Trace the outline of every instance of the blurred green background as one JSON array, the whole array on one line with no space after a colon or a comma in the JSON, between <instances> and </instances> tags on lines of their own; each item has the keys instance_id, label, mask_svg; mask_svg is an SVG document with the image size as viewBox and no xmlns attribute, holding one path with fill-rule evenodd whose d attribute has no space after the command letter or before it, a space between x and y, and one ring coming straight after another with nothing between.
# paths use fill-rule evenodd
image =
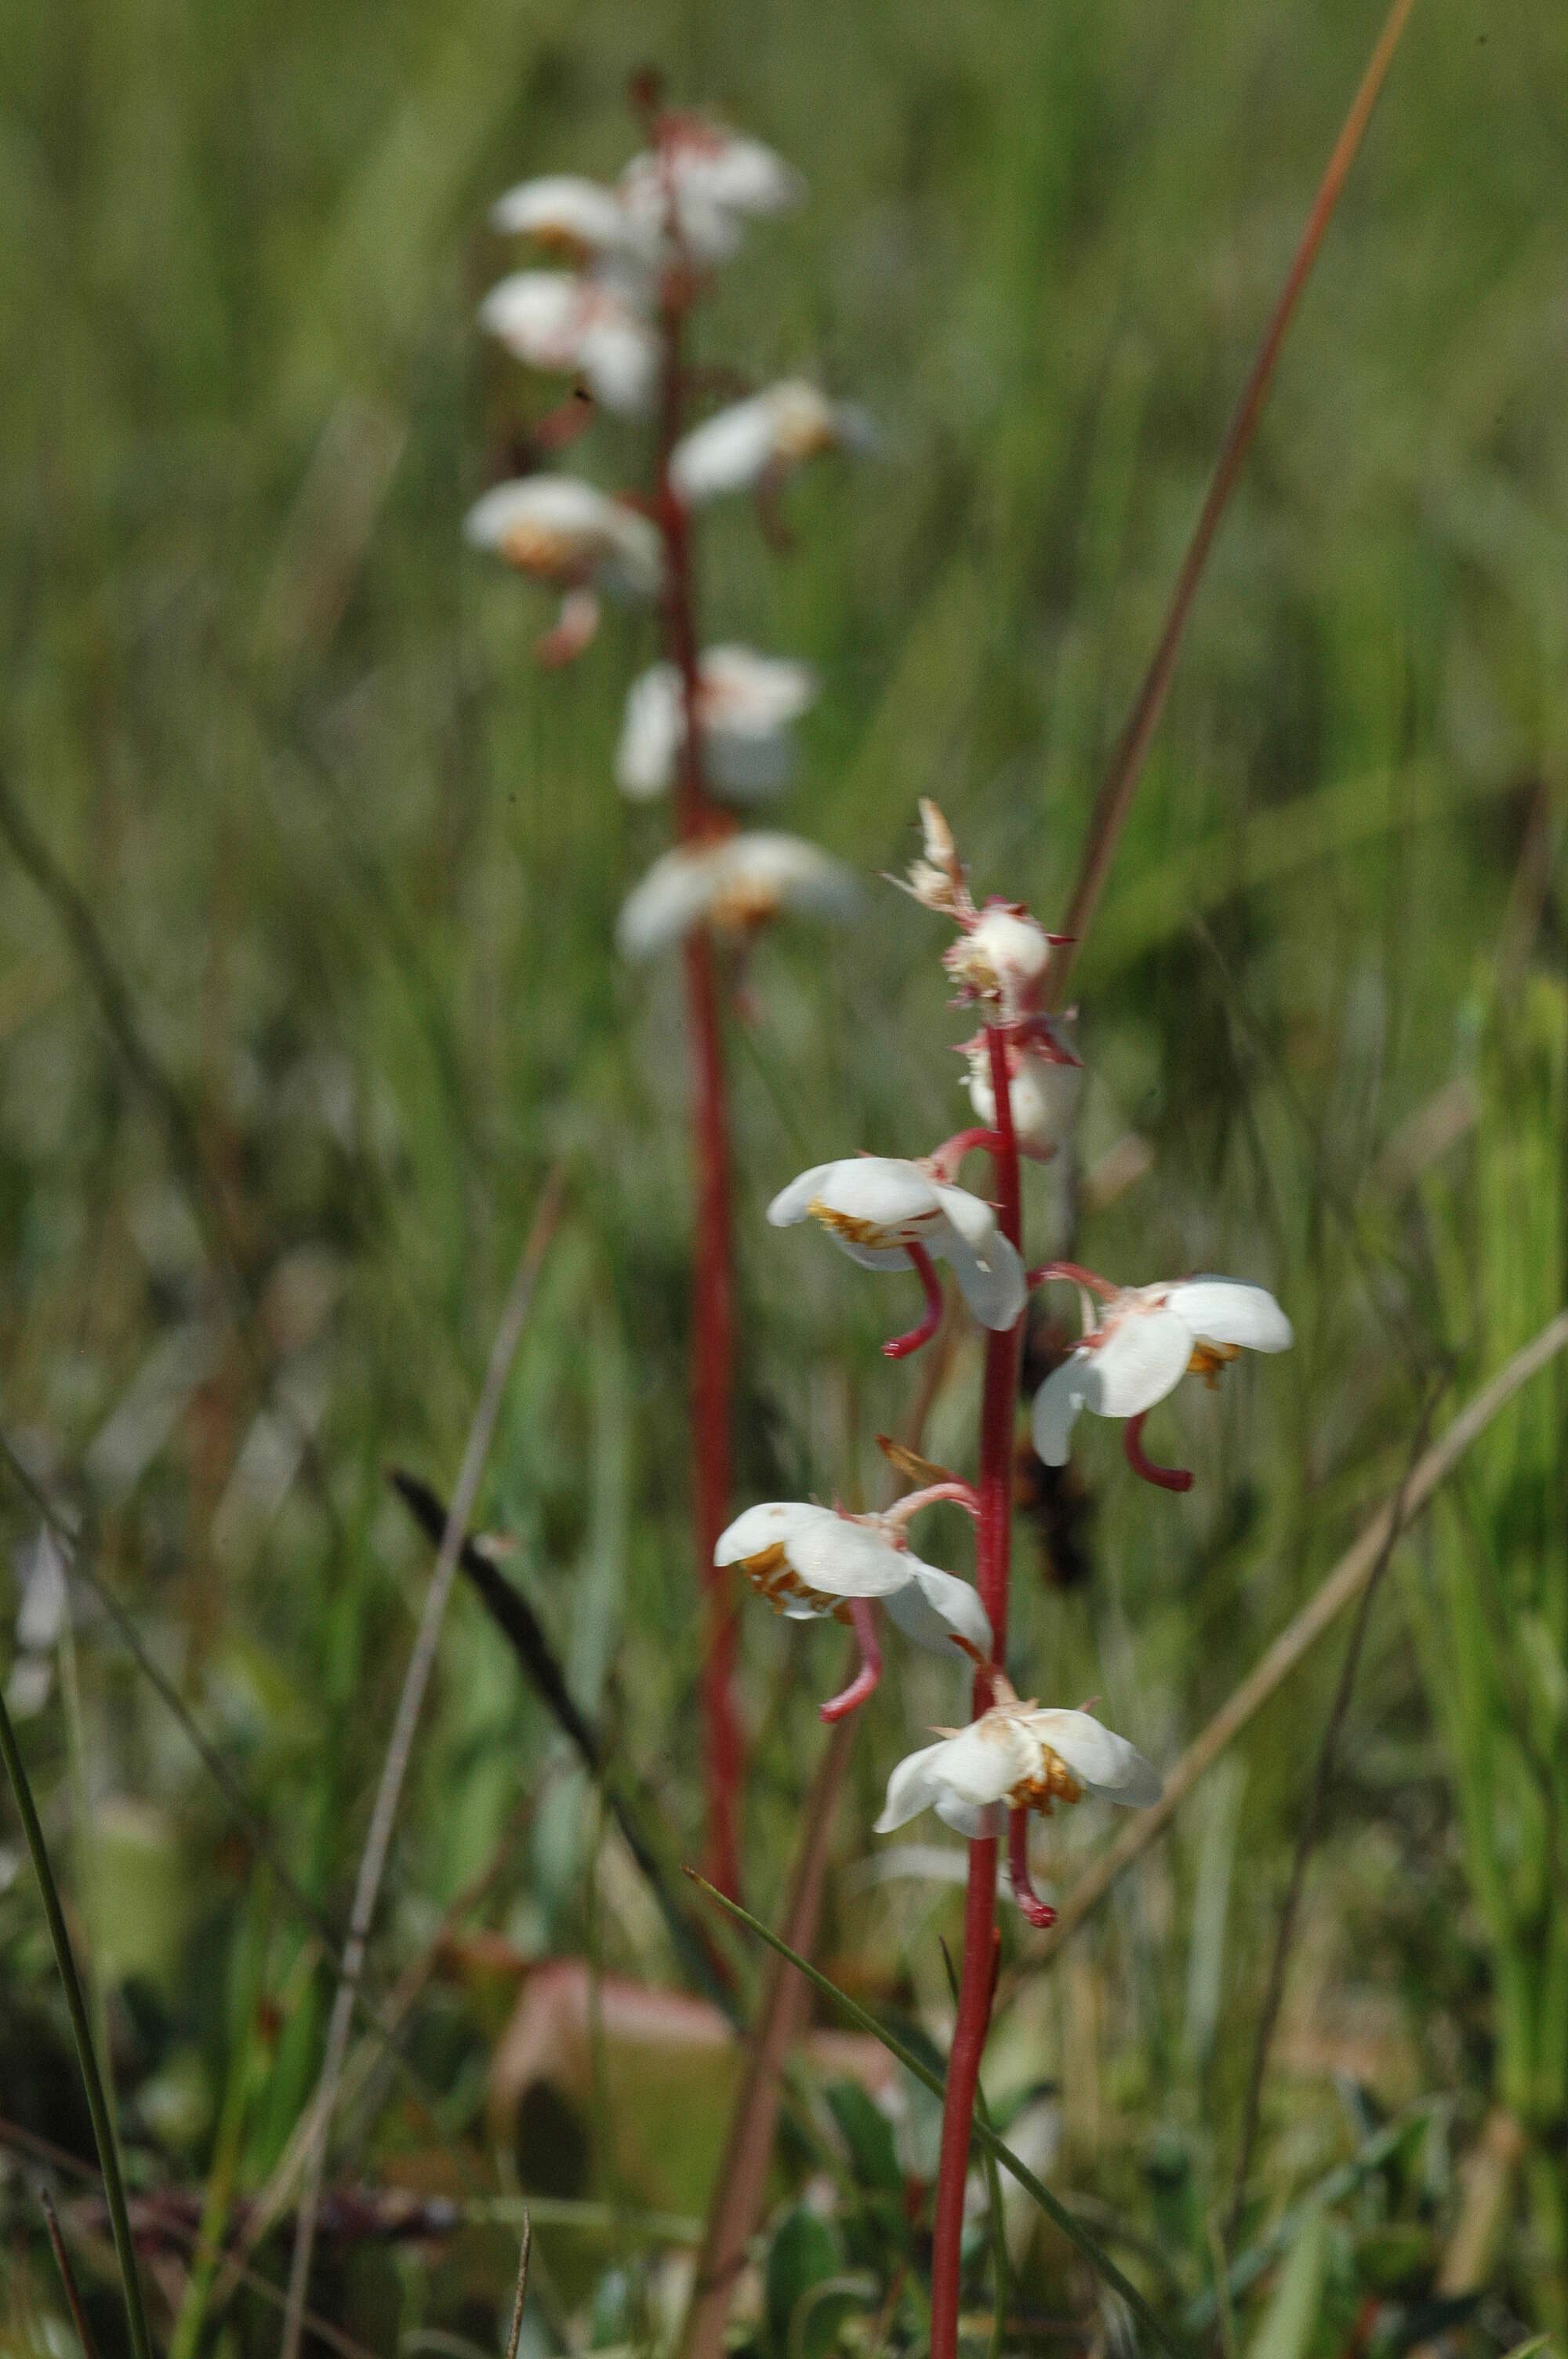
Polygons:
<instances>
[{"instance_id":1,"label":"blurred green background","mask_svg":"<svg viewBox=\"0 0 1568 2359\"><path fill-rule=\"evenodd\" d=\"M743 1317L738 1496L876 1495L875 1435L907 1414L911 1374L878 1357L909 1291L865 1282L836 1256L762 1225L769 1194L807 1159L923 1149L964 1118L935 928L876 879L903 865L916 797L935 795L981 884L1051 919L1152 638L1231 403L1379 20L1375 0L970 0L970 5L21 0L0 48L0 1415L21 1462L86 1516L93 1565L273 1829L293 1874L340 1920L429 1557L395 1500L390 1462L449 1487L519 1242L565 1157L569 1201L526 1330L482 1495L575 1692L646 1783L678 1852L697 1846L696 1628L686 1527L686 1270L689 1245L679 995L673 968L629 977L611 948L614 912L665 822L611 784L621 701L653 625L616 614L563 676L527 656L545 600L464 549L466 506L557 389L526 379L472 325L508 259L483 223L496 192L527 172L615 172L635 142L627 74L645 63L798 164L809 202L751 235L703 313L698 354L756 381L796 371L865 404L880 456L826 461L788 495L797 548L778 558L742 506L714 515L701 545L709 635L804 657L820 670L800 783L783 821L865 875L863 921L833 940L782 929L752 960L733 1042ZM1284 1301L1298 1346L1162 1411L1155 1451L1197 1472L1185 1500L1130 1482L1108 1428L1081 1433L1073 1538L1020 1535L1015 1649L1020 1687L1106 1717L1168 1765L1399 1480L1433 1383L1439 1425L1564 1301L1568 977L1560 853L1568 777L1568 19L1560 0L1421 0L1283 359L1077 979L1089 1076L1072 1164L1031 1181L1035 1257L1071 1236L1077 1257L1129 1281L1212 1266L1262 1280ZM1255 2173L1233 2248L1257 2263L1222 2321L1266 2359L1427 2347L1444 2330L1476 2352L1568 2319L1568 1546L1562 1378L1548 1370L1467 1462L1399 1555L1374 1610L1289 1967ZM586 1783L473 1599L460 1593L401 1820L371 1979L427 1968L412 2008L416 2092L376 2067L344 2114L333 2179L450 2198L460 2225L412 2240L329 2232L315 2306L379 2352L495 2350L511 2303L511 2229L475 2208L532 2182L569 2203L548 2237L530 2348L641 2343L679 2291L679 2236L643 2216L701 2209L729 2067L676 2075L673 2104L633 2028L581 2046L518 2118L496 2091L496 2044L535 1960L582 1956L660 1986L679 1981L662 1923ZM313 2081L330 1984L307 1926L238 1841L222 1795L84 1593L62 1632L39 1571L38 1516L8 1472L7 1684L111 2046L131 2171L220 2223L266 2183ZM1015 1919L988 2089L1022 2141L1174 2319L1212 2295L1262 1984L1343 1644L1336 1630L1184 1809L1111 1904L1045 1972ZM778 2355L920 2338L919 2275L875 2137L810 2071L797 2093L747 2329ZM868 1832L888 1769L951 1680L898 1655L858 1739L829 1879L831 1970L943 2038L956 1891L878 1870ZM746 1615L748 1897L773 1915L816 1749L815 1704L838 1660L829 1636ZM91 2151L30 1870L0 1820L0 2117L78 2156ZM9 2349L69 2347L28 2178L38 2151L11 2139L1 2163L0 2331ZM189 2299L189 2238L149 2259L159 2338L182 2351L271 2352L276 2316L253 2288ZM1065 2248L1010 2212L1022 2344L1118 2332ZM104 2352L119 2348L102 2223L67 2172L71 2233ZM928 1445L968 1464L978 1362L957 1353L934 1407ZM639 432L613 422L572 453L600 482L642 480ZM1062 1883L1113 1831L1062 1828ZM900 2169L917 2173L929 2122L899 2125Z\"/></svg>"}]
</instances>

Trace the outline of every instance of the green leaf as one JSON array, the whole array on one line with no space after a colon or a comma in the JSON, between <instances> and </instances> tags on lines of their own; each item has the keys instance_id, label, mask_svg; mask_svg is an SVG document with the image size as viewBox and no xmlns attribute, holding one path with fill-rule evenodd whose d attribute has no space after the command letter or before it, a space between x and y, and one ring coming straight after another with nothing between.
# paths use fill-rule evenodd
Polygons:
<instances>
[{"instance_id":1,"label":"green leaf","mask_svg":"<svg viewBox=\"0 0 1568 2359\"><path fill-rule=\"evenodd\" d=\"M1303 2219L1264 2318L1249 2353L1249 2359L1304 2359L1318 2318L1329 2256L1327 2219L1322 2206L1314 2206Z\"/></svg>"},{"instance_id":2,"label":"green leaf","mask_svg":"<svg viewBox=\"0 0 1568 2359\"><path fill-rule=\"evenodd\" d=\"M1141 2323L1174 2359L1184 2359L1183 2343L1073 2214L1011 2151L987 2123L978 2119L972 2125L972 2136L1028 2193L1108 2286L1117 2291ZM688 1867L684 1872L717 1904L795 1967L820 1994L833 2002L850 2021L877 2039L912 2076L939 2097L944 2093L944 2081L886 2027L758 1919Z\"/></svg>"},{"instance_id":3,"label":"green leaf","mask_svg":"<svg viewBox=\"0 0 1568 2359\"><path fill-rule=\"evenodd\" d=\"M845 2079L830 2082L825 2093L828 2107L848 2147L858 2181L867 2189L899 2196L903 2183L894 2145L892 2125L860 2084Z\"/></svg>"},{"instance_id":4,"label":"green leaf","mask_svg":"<svg viewBox=\"0 0 1568 2359\"><path fill-rule=\"evenodd\" d=\"M787 2359L791 2339L791 2328L802 2301L815 2288L837 2277L842 2267L843 2257L838 2239L828 2223L808 2209L799 2206L785 2216L775 2234L769 2252L766 2273L766 2309L771 2345L776 2359ZM806 2359L817 2359L831 2343L831 2317L823 2315L817 2329L806 2342Z\"/></svg>"}]
</instances>

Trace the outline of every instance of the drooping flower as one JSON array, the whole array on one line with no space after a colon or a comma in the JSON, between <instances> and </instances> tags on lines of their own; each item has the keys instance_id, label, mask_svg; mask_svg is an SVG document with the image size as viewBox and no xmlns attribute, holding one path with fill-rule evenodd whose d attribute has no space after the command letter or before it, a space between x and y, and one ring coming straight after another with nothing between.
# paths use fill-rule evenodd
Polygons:
<instances>
[{"instance_id":1,"label":"drooping flower","mask_svg":"<svg viewBox=\"0 0 1568 2359\"><path fill-rule=\"evenodd\" d=\"M816 694L816 679L806 665L762 656L745 647L722 645L704 650L698 667L698 714L705 786L738 801L759 800L784 784L794 759L790 725L806 711ZM623 792L638 800L664 794L676 774L685 734L685 705L680 674L672 663L654 665L631 685L616 760L616 777Z\"/></svg>"},{"instance_id":2,"label":"drooping flower","mask_svg":"<svg viewBox=\"0 0 1568 2359\"><path fill-rule=\"evenodd\" d=\"M650 408L658 376L659 342L654 326L625 285L610 278L570 272L529 270L514 273L492 288L479 308L480 323L524 364L541 371L579 376L602 407L619 414L642 415Z\"/></svg>"},{"instance_id":3,"label":"drooping flower","mask_svg":"<svg viewBox=\"0 0 1568 2359\"><path fill-rule=\"evenodd\" d=\"M849 1687L821 1708L824 1719L837 1719L866 1699L877 1684L881 1665L871 1602L878 1599L903 1635L925 1647L946 1652L955 1633L983 1653L990 1649L991 1625L971 1584L925 1562L903 1546L900 1521L893 1516L853 1516L807 1503L780 1502L756 1506L743 1513L721 1535L715 1550L716 1566L739 1565L754 1588L790 1619L832 1616L854 1626L861 1646L862 1667Z\"/></svg>"},{"instance_id":4,"label":"drooping flower","mask_svg":"<svg viewBox=\"0 0 1568 2359\"><path fill-rule=\"evenodd\" d=\"M644 250L668 263L708 266L729 260L741 245L744 218L777 214L799 202L805 191L802 178L760 141L737 135L697 114L666 114L659 122L657 147L633 157L623 169L617 191L622 209Z\"/></svg>"},{"instance_id":5,"label":"drooping flower","mask_svg":"<svg viewBox=\"0 0 1568 2359\"><path fill-rule=\"evenodd\" d=\"M1065 1039L1060 1020L1042 1014L1005 1036L1004 1047L1009 1080L1009 1103L1014 1133L1020 1151L1038 1160L1048 1160L1071 1129L1082 1084L1082 1062ZM989 1049L984 1032L962 1046L969 1065L967 1086L976 1118L989 1129L996 1125L996 1103Z\"/></svg>"},{"instance_id":6,"label":"drooping flower","mask_svg":"<svg viewBox=\"0 0 1568 2359\"><path fill-rule=\"evenodd\" d=\"M643 961L680 941L701 923L742 940L762 923L785 910L832 920L848 919L859 902L859 887L851 871L815 844L784 833L748 831L673 849L657 860L627 897L617 923L617 943L623 956Z\"/></svg>"},{"instance_id":7,"label":"drooping flower","mask_svg":"<svg viewBox=\"0 0 1568 2359\"><path fill-rule=\"evenodd\" d=\"M834 403L807 381L789 378L720 410L684 437L672 453L669 473L673 489L690 506L728 493L769 488L807 459L835 447L870 448L875 436L866 414L850 405Z\"/></svg>"},{"instance_id":8,"label":"drooping flower","mask_svg":"<svg viewBox=\"0 0 1568 2359\"><path fill-rule=\"evenodd\" d=\"M587 646L599 625L599 592L636 600L655 597L662 581L663 562L659 536L648 519L576 476L543 473L502 483L485 494L469 511L463 529L470 545L494 551L518 570L566 591L559 624L537 649L546 662L565 661Z\"/></svg>"},{"instance_id":9,"label":"drooping flower","mask_svg":"<svg viewBox=\"0 0 1568 2359\"><path fill-rule=\"evenodd\" d=\"M1129 1419L1128 1452L1138 1471L1168 1487L1186 1489L1191 1475L1142 1463L1138 1434L1144 1414L1171 1393L1185 1373L1200 1374L1211 1382L1243 1348L1272 1353L1286 1350L1294 1340L1291 1322L1271 1294L1260 1287L1206 1276L1175 1282L1118 1289L1096 1284L1106 1298L1102 1313L1095 1314L1084 1295L1088 1323L1079 1343L1034 1395L1031 1422L1035 1450L1045 1463L1058 1465L1067 1462L1073 1424L1083 1407L1105 1417Z\"/></svg>"},{"instance_id":10,"label":"drooping flower","mask_svg":"<svg viewBox=\"0 0 1568 2359\"><path fill-rule=\"evenodd\" d=\"M769 1205L767 1217L773 1226L792 1225L809 1217L817 1221L850 1257L869 1268L887 1271L914 1264L927 1291L927 1314L920 1328L883 1348L901 1357L935 1332L941 1295L930 1265L946 1259L972 1313L988 1328L1005 1331L1019 1316L1025 1296L1024 1274L1019 1256L999 1228L993 1208L964 1189L938 1181L916 1162L895 1158L860 1156L813 1167L790 1183Z\"/></svg>"},{"instance_id":11,"label":"drooping flower","mask_svg":"<svg viewBox=\"0 0 1568 2359\"><path fill-rule=\"evenodd\" d=\"M539 177L516 184L493 204L490 216L492 227L501 234L528 236L543 248L572 262L584 263L628 254L637 245L637 233L617 191L585 176L563 174Z\"/></svg>"},{"instance_id":12,"label":"drooping flower","mask_svg":"<svg viewBox=\"0 0 1568 2359\"><path fill-rule=\"evenodd\" d=\"M1134 1807L1148 1807L1161 1799L1161 1781L1151 1765L1133 1746L1085 1711L1046 1708L1015 1698L1000 1675L992 1675L1000 1698L964 1730L943 1732L938 1742L904 1757L893 1769L875 1832L891 1832L929 1808L956 1831L973 1840L995 1830L991 1812L997 1805L1049 1815L1056 1800L1071 1804L1087 1795Z\"/></svg>"}]
</instances>

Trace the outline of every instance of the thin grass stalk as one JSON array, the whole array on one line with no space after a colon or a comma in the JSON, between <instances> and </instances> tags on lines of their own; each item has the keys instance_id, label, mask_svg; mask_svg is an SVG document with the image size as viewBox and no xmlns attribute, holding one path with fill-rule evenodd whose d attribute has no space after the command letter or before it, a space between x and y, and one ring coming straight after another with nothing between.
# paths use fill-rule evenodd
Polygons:
<instances>
[{"instance_id":1,"label":"thin grass stalk","mask_svg":"<svg viewBox=\"0 0 1568 2359\"><path fill-rule=\"evenodd\" d=\"M47 1923L68 2006L101 2167L122 2283L134 2359L154 2359L133 2242L113 2119L97 2059L86 2004L43 1833L9 1713L0 1692L0 1747L43 1902Z\"/></svg>"},{"instance_id":2,"label":"thin grass stalk","mask_svg":"<svg viewBox=\"0 0 1568 2359\"><path fill-rule=\"evenodd\" d=\"M1048 1002L1059 1006L1096 908L1170 690L1187 622L1213 543L1258 425L1281 351L1415 1L1394 0L1324 172L1294 255L1222 439L1210 484L1177 578L1162 629L1094 805L1076 881L1062 927L1068 940L1052 951Z\"/></svg>"},{"instance_id":3,"label":"thin grass stalk","mask_svg":"<svg viewBox=\"0 0 1568 2359\"><path fill-rule=\"evenodd\" d=\"M558 1164L551 1173L521 1254L495 1336L465 1448L448 1521L432 1572L391 1733L361 1862L318 2086L319 2122L308 2151L296 2225L280 2359L297 2359L328 2149L368 1941L413 1745L461 1549L473 1509L508 1376L564 1196L564 1171Z\"/></svg>"},{"instance_id":4,"label":"thin grass stalk","mask_svg":"<svg viewBox=\"0 0 1568 2359\"><path fill-rule=\"evenodd\" d=\"M84 2359L98 2359L87 2321L53 2201L47 2187L39 2187L38 2197L62 2288Z\"/></svg>"},{"instance_id":5,"label":"thin grass stalk","mask_svg":"<svg viewBox=\"0 0 1568 2359\"><path fill-rule=\"evenodd\" d=\"M692 1427L694 1544L703 1607L701 1701L708 1864L714 1882L731 1895L740 1892L739 1798L744 1769L744 1743L734 1694L738 1636L731 1574L713 1563L715 1547L728 1519L731 1456L730 1411L734 1354L730 1139L719 988L711 934L701 925L687 937L683 954L693 1093L691 1112L695 1191L690 1394ZM664 347L654 508L665 551L664 628L668 657L680 677L684 721L676 780L676 827L681 842L693 843L711 830L717 816L706 790L699 724L699 650L690 515L670 482L670 459L684 425L686 381L681 341L691 294L682 274L666 291L662 319Z\"/></svg>"},{"instance_id":6,"label":"thin grass stalk","mask_svg":"<svg viewBox=\"0 0 1568 2359\"><path fill-rule=\"evenodd\" d=\"M989 2027L994 1984L998 1839L994 1834L969 1843L957 2010L946 2084L934 2226L931 2359L957 2359L963 2211L980 2063ZM978 1718L991 1703L990 1670L1001 1669L1005 1659L1011 1518L1013 1438L1022 1315L1011 1330L989 1333L986 1351L977 1528L977 1586L993 1632L990 1665L976 1672L971 1712ZM1000 1231L1022 1254L1022 1202L1018 1149L1013 1129L1005 1033L989 1025L986 1033L996 1112L996 1143L991 1151L993 1189Z\"/></svg>"}]
</instances>

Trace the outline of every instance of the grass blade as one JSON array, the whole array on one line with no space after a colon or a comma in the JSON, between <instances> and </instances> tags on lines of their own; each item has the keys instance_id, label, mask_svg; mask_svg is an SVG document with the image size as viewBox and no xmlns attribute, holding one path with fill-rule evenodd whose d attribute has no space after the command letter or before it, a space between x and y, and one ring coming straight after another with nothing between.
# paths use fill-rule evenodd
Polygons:
<instances>
[{"instance_id":1,"label":"grass blade","mask_svg":"<svg viewBox=\"0 0 1568 2359\"><path fill-rule=\"evenodd\" d=\"M1016 2156L987 2122L976 2118L972 2135L989 2155L1020 2184L1101 2278L1119 2295L1141 2324L1174 2359L1184 2359L1183 2343L1069 2211ZM930 2068L871 2014L745 1908L727 1897L689 1867L685 1872L718 1905L793 1965L857 2027L875 2038L906 2071L940 2099L944 2094L944 2078Z\"/></svg>"},{"instance_id":2,"label":"grass blade","mask_svg":"<svg viewBox=\"0 0 1568 2359\"><path fill-rule=\"evenodd\" d=\"M153 2359L152 2346L135 2260L114 2131L90 2027L87 2008L41 1827L8 1712L0 1692L0 1747L40 1890L49 1933L68 2006L102 2169L115 2249L122 2277L130 2338L135 2359Z\"/></svg>"}]
</instances>

